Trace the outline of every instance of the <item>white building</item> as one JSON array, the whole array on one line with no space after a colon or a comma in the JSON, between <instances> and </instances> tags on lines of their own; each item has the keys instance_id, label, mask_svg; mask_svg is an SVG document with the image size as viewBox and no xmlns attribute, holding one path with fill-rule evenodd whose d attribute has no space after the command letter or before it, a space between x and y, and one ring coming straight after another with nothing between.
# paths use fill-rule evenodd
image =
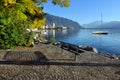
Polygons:
<instances>
[{"instance_id":1,"label":"white building","mask_svg":"<svg viewBox=\"0 0 120 80\"><path fill-rule=\"evenodd\" d=\"M53 30L55 27L55 23L53 23Z\"/></svg>"}]
</instances>

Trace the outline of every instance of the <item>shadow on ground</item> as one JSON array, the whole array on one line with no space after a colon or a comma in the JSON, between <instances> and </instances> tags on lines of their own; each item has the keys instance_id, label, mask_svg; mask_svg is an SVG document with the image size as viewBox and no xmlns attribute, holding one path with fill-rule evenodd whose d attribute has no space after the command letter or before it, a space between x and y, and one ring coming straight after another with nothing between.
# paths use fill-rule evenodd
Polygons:
<instances>
[{"instance_id":1,"label":"shadow on ground","mask_svg":"<svg viewBox=\"0 0 120 80\"><path fill-rule=\"evenodd\" d=\"M6 52L6 53L3 58L4 61L9 61L13 62L11 61L16 62L14 61L19 62L23 61L21 62L26 61L48 61L47 57L41 52L39 51L10 51Z\"/></svg>"},{"instance_id":2,"label":"shadow on ground","mask_svg":"<svg viewBox=\"0 0 120 80\"><path fill-rule=\"evenodd\" d=\"M55 65L68 66L86 66L97 67L101 66L99 67L120 67L120 64L106 63L78 63L64 62L51 62L47 61L49 62L39 61L0 61L0 64L5 64L18 65Z\"/></svg>"},{"instance_id":3,"label":"shadow on ground","mask_svg":"<svg viewBox=\"0 0 120 80\"><path fill-rule=\"evenodd\" d=\"M120 67L120 64L112 63L79 63L67 61L66 62L64 61L65 62L60 61L56 61L52 62L54 61L49 61L43 53L39 51L34 51L30 52L32 51L27 52L23 51L9 51L4 55L3 60L4 61L0 61L0 64L4 64L19 65L54 65L69 66L86 66L97 67L101 66L102 67L106 66L107 67Z\"/></svg>"}]
</instances>

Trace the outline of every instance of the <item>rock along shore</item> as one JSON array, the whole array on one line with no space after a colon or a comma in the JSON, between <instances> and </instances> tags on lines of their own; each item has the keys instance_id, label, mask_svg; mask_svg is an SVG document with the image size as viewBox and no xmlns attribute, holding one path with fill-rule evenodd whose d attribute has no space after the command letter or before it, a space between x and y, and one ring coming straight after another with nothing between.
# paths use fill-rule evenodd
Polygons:
<instances>
[{"instance_id":1,"label":"rock along shore","mask_svg":"<svg viewBox=\"0 0 120 80\"><path fill-rule=\"evenodd\" d=\"M96 53L91 51L84 51L82 52L78 55L76 55L72 52L63 49L62 50L58 44L57 46L50 44L43 44L41 43L30 48L24 47L19 47L14 49L6 50L0 50L0 80L120 80L120 56L118 55L113 55L100 53Z\"/></svg>"}]
</instances>

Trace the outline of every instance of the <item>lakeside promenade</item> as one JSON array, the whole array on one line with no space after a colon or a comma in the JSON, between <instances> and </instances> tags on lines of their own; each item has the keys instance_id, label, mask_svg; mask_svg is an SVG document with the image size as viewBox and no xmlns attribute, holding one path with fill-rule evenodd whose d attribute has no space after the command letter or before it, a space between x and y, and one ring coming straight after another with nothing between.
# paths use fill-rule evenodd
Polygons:
<instances>
[{"instance_id":1,"label":"lakeside promenade","mask_svg":"<svg viewBox=\"0 0 120 80\"><path fill-rule=\"evenodd\" d=\"M114 58L109 55L101 53L97 53L88 51L81 52L80 55L77 55L75 60L75 54L72 52L63 49L62 50L58 44L57 46L50 44L45 44L39 43L39 44L29 48L27 47L19 47L14 49L6 50L0 50L0 80L119 80L120 78L120 59Z\"/></svg>"}]
</instances>

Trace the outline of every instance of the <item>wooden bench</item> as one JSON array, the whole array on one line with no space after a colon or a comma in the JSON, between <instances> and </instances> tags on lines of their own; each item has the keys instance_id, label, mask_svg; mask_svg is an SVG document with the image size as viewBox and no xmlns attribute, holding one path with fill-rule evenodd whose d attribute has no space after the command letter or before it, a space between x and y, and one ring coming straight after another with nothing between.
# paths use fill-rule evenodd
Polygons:
<instances>
[{"instance_id":1,"label":"wooden bench","mask_svg":"<svg viewBox=\"0 0 120 80\"><path fill-rule=\"evenodd\" d=\"M69 50L69 44L64 42L60 42L62 50L63 49Z\"/></svg>"},{"instance_id":2,"label":"wooden bench","mask_svg":"<svg viewBox=\"0 0 120 80\"><path fill-rule=\"evenodd\" d=\"M77 55L78 55L82 52L84 52L84 50L80 49L79 46L72 44L60 41L61 45L61 48L67 50L76 54Z\"/></svg>"}]
</instances>

